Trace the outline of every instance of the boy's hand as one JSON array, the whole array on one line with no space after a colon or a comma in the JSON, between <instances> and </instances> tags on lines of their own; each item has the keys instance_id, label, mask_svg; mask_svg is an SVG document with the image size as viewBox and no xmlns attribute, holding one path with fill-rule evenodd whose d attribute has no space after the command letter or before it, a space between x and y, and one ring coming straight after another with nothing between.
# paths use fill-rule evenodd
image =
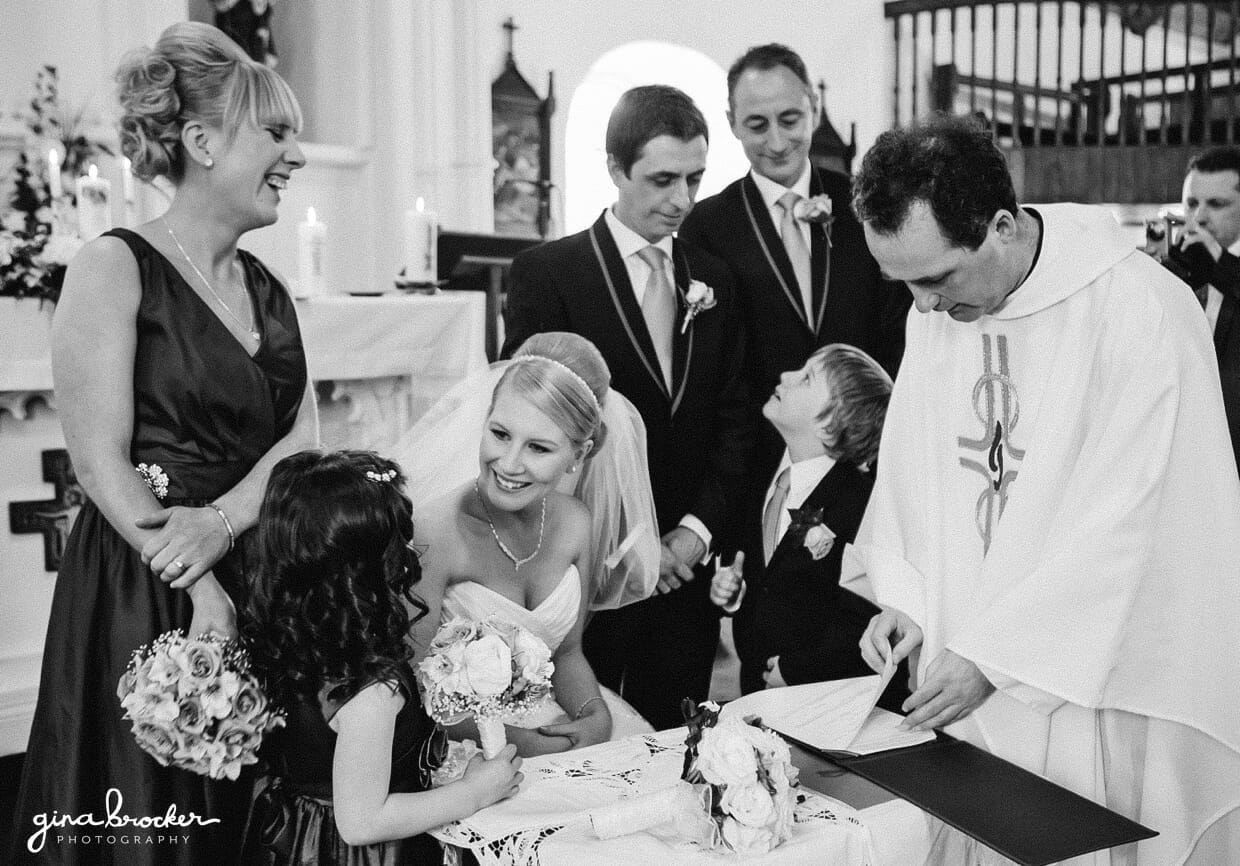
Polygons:
<instances>
[{"instance_id":1,"label":"boy's hand","mask_svg":"<svg viewBox=\"0 0 1240 866\"><path fill-rule=\"evenodd\" d=\"M782 675L779 665L780 656L772 656L767 659L763 677L766 688L776 688L783 687L788 685Z\"/></svg>"},{"instance_id":2,"label":"boy's hand","mask_svg":"<svg viewBox=\"0 0 1240 866\"><path fill-rule=\"evenodd\" d=\"M725 608L732 606L743 584L743 573L744 553L738 551L734 560L730 566L721 568L719 564L719 557L715 559L716 571L712 579L710 594L711 601L718 606Z\"/></svg>"}]
</instances>

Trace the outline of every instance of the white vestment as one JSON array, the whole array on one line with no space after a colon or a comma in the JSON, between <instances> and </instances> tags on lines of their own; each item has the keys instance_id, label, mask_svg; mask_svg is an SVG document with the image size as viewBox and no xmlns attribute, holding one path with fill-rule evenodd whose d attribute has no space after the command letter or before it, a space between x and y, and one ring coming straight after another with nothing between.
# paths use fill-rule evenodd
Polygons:
<instances>
[{"instance_id":1,"label":"white vestment","mask_svg":"<svg viewBox=\"0 0 1240 866\"><path fill-rule=\"evenodd\" d=\"M1037 206L1044 223L1041 250L1033 271L998 313L962 324L941 313L910 314L905 354L887 415L873 494L853 552L859 569L843 581L851 589L910 615L924 630L918 675L946 648L975 663L999 689L951 732L1158 830L1159 837L1084 862L1197 863L1240 862L1240 675L1232 636L1240 619L1240 490L1223 410L1215 355L1199 305L1190 290L1128 243L1105 210L1078 205Z\"/></svg>"}]
</instances>

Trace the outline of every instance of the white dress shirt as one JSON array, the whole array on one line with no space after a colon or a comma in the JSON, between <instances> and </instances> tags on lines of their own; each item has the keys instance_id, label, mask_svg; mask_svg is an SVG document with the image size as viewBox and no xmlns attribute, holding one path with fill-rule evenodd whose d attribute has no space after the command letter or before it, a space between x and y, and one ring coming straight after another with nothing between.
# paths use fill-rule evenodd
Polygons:
<instances>
[{"instance_id":1,"label":"white dress shirt","mask_svg":"<svg viewBox=\"0 0 1240 866\"><path fill-rule=\"evenodd\" d=\"M605 210L604 219L623 261L639 307L643 300L651 269L637 253L651 245L655 246L664 252L663 264L669 285L675 287L675 277L672 257L673 247L672 235L668 235L653 244L623 223L614 213L614 207ZM713 536L703 522L693 514L686 514L679 520L679 525L692 531L704 542L706 550L701 563L707 562Z\"/></svg>"}]
</instances>

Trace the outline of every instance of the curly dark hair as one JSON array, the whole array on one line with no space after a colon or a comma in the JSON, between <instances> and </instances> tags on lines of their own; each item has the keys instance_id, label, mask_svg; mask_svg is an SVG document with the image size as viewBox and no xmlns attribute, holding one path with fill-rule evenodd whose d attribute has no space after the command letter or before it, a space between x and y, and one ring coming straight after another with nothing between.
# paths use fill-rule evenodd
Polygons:
<instances>
[{"instance_id":1,"label":"curly dark hair","mask_svg":"<svg viewBox=\"0 0 1240 866\"><path fill-rule=\"evenodd\" d=\"M257 532L257 563L240 627L255 666L279 701L298 695L313 697L327 684L330 700L344 700L375 680L396 683L398 666L407 663L412 651L407 638L411 626L428 608L411 593L422 573L412 544L412 505L402 488L405 479L394 462L368 451L305 451L283 458L273 468L261 508ZM407 605L419 611L412 619Z\"/></svg>"},{"instance_id":2,"label":"curly dark hair","mask_svg":"<svg viewBox=\"0 0 1240 866\"><path fill-rule=\"evenodd\" d=\"M927 121L882 133L865 156L853 183L853 208L859 218L878 234L889 235L899 232L914 201L927 202L945 237L953 246L976 250L984 240L991 218L1001 209L1017 214L1019 208L1006 159L988 130L974 118L939 115Z\"/></svg>"}]
</instances>

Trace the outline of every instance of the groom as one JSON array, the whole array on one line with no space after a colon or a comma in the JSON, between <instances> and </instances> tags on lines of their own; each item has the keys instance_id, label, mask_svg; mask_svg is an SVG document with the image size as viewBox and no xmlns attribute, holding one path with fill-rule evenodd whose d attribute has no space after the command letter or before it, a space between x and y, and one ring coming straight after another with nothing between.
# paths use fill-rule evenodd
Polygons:
<instances>
[{"instance_id":1,"label":"groom","mask_svg":"<svg viewBox=\"0 0 1240 866\"><path fill-rule=\"evenodd\" d=\"M636 405L645 423L651 480L663 546L659 590L653 597L621 609L596 613L586 630L584 646L600 682L619 692L658 729L681 725L680 700L706 700L719 630L719 610L709 601L710 575L701 565L709 551L729 542L718 537L740 497L754 439L742 366L743 339L731 274L719 259L672 237L692 207L705 166L708 134L704 117L689 97L675 88L651 84L626 91L611 114L606 133L607 165L618 192L617 201L587 230L521 253L514 262L506 316L505 357L533 333L557 330L576 332L595 343L611 368L611 385Z\"/></svg>"}]
</instances>

